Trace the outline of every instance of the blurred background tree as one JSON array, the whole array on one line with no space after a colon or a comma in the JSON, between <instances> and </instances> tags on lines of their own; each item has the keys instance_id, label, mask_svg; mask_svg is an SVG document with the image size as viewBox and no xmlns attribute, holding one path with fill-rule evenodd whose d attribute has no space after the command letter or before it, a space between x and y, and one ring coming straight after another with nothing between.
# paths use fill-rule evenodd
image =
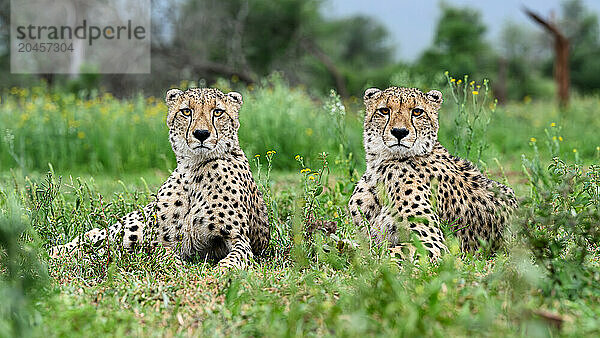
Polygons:
<instances>
[{"instance_id":1,"label":"blurred background tree","mask_svg":"<svg viewBox=\"0 0 600 338\"><path fill-rule=\"evenodd\" d=\"M182 79L196 81L209 85L221 78L248 83L256 82L274 72L281 72L290 86L303 85L315 94L323 95L334 87L343 97L360 96L366 87L424 83L435 86L440 74L447 70L453 76L459 78L468 73L474 79L491 78L495 94L501 102L532 97L549 98L553 97L551 40L531 24L506 23L495 42L486 36L487 26L481 13L475 9L442 2L432 43L415 61L399 60L397 47L384 23L376 18L363 15L331 18L325 9L327 0L235 0L229 1L191 0L152 0L152 73L145 75L103 75L85 74L78 77L52 76L52 85L61 86L75 92L100 87L119 96L130 96L142 90L147 94L162 96L164 88L179 84ZM570 65L574 90L586 93L597 91L600 86L600 78L596 75L600 69L600 34L597 14L586 7L582 0L564 0L554 20L565 32L571 43ZM15 86L25 86L39 76L14 75L9 72L9 0L0 0L0 69L3 75L0 79L0 89Z\"/></svg>"},{"instance_id":2,"label":"blurred background tree","mask_svg":"<svg viewBox=\"0 0 600 338\"><path fill-rule=\"evenodd\" d=\"M493 67L494 51L485 40L484 35L486 31L486 27L481 20L481 15L475 10L468 8L459 8L442 3L442 14L437 26L433 46L424 52L417 64L418 68L423 72L429 72L435 69L443 69L460 77L466 73L479 78L485 71Z\"/></svg>"},{"instance_id":3,"label":"blurred background tree","mask_svg":"<svg viewBox=\"0 0 600 338\"><path fill-rule=\"evenodd\" d=\"M502 29L499 46L498 75L497 81L494 84L496 89L502 91L504 99L521 100L527 97L548 97L554 94L554 84L551 78L552 74L545 74L539 64L539 60L550 60L552 57L551 49L546 45L546 37L539 32L513 22L507 22Z\"/></svg>"},{"instance_id":4,"label":"blurred background tree","mask_svg":"<svg viewBox=\"0 0 600 338\"><path fill-rule=\"evenodd\" d=\"M598 20L598 16L586 8L581 0L570 0L563 2L559 23L570 41L571 45L570 67L573 86L582 92L591 92L600 88L600 57L600 34Z\"/></svg>"}]
</instances>

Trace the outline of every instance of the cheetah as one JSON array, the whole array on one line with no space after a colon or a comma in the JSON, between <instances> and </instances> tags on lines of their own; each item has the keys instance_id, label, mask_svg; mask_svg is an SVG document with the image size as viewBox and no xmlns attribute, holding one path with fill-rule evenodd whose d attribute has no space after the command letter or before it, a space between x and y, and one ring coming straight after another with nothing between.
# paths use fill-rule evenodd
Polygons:
<instances>
[{"instance_id":1,"label":"cheetah","mask_svg":"<svg viewBox=\"0 0 600 338\"><path fill-rule=\"evenodd\" d=\"M438 127L438 112L443 101L441 91L433 90L425 93L413 88L390 87L384 90L372 88L366 90L364 96L365 111L363 140L366 157L366 171L357 184L349 201L348 207L354 223L360 226L366 221L368 234L375 243L388 243L391 253L399 253L402 258L411 258L417 249L409 243L407 235L415 234L431 258L436 261L447 250L440 222L448 222L460 241L461 251L473 252L485 246L493 251L501 246L503 232L509 216L518 204L511 188L487 178L469 161L453 156L437 140Z\"/></svg>"},{"instance_id":2,"label":"cheetah","mask_svg":"<svg viewBox=\"0 0 600 338\"><path fill-rule=\"evenodd\" d=\"M145 239L154 244L161 244L185 260L215 260L221 268L245 268L252 257L264 253L270 239L270 233L266 206L253 178L248 161L238 142L239 117L238 113L243 102L241 94L234 92L225 94L216 89L207 88L186 90L172 89L166 93L166 103L168 107L167 123L171 147L176 156L177 166L158 191L155 199L141 210L130 213L108 229L108 239L113 241L122 239L124 249L130 249ZM107 236L106 230L94 229L68 243L51 249L50 256L55 257L71 253L78 248L82 240L98 247Z\"/></svg>"}]
</instances>

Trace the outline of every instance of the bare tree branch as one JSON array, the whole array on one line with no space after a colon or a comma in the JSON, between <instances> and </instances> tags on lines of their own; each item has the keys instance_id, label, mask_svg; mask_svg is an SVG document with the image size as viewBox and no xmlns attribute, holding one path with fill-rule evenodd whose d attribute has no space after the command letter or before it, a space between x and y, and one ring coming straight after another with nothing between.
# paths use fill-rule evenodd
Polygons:
<instances>
[{"instance_id":1,"label":"bare tree branch","mask_svg":"<svg viewBox=\"0 0 600 338\"><path fill-rule=\"evenodd\" d=\"M168 48L167 50L155 48L152 52L162 56L162 58L171 64L173 68L178 69L184 66L189 67L193 73L204 75L209 74L219 75L227 77L236 76L243 82L248 83L256 83L256 76L252 73L241 70L222 64L214 62L192 58L191 55L183 55L179 54L175 55L170 52L174 48Z\"/></svg>"},{"instance_id":2,"label":"bare tree branch","mask_svg":"<svg viewBox=\"0 0 600 338\"><path fill-rule=\"evenodd\" d=\"M569 69L569 41L566 37L555 24L547 20L530 10L524 7L523 10L532 20L540 25L554 37L555 60L554 67L554 76L557 84L558 96L561 107L565 107L568 106L569 98L570 78Z\"/></svg>"}]
</instances>

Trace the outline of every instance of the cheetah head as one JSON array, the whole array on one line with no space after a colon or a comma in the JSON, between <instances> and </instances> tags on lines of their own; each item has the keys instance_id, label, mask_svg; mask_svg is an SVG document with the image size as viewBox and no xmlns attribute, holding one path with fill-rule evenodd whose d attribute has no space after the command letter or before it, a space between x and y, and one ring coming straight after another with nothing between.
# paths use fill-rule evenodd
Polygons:
<instances>
[{"instance_id":1,"label":"cheetah head","mask_svg":"<svg viewBox=\"0 0 600 338\"><path fill-rule=\"evenodd\" d=\"M239 145L237 132L239 128L238 112L242 104L242 95L236 92L225 94L216 89L208 88L194 88L184 91L177 89L170 89L166 94L166 102L169 109L167 120L172 148L178 157L191 158L203 161L222 157L225 154L230 152L232 148Z\"/></svg>"},{"instance_id":2,"label":"cheetah head","mask_svg":"<svg viewBox=\"0 0 600 338\"><path fill-rule=\"evenodd\" d=\"M441 92L433 90L423 94L419 89L391 87L383 91L374 87L365 91L364 100L366 109L364 125L364 143L367 154L380 159L400 159L427 154L431 152L437 139L438 126L438 111L443 100Z\"/></svg>"}]
</instances>

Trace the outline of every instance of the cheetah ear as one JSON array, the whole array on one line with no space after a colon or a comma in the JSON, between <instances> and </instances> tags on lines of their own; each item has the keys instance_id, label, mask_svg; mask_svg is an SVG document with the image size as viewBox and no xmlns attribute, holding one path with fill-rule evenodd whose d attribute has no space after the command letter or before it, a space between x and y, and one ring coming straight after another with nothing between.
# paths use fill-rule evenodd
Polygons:
<instances>
[{"instance_id":1,"label":"cheetah ear","mask_svg":"<svg viewBox=\"0 0 600 338\"><path fill-rule=\"evenodd\" d=\"M369 101L377 97L382 92L380 89L376 88L370 88L366 90L364 94L364 100L365 104Z\"/></svg>"},{"instance_id":2,"label":"cheetah ear","mask_svg":"<svg viewBox=\"0 0 600 338\"><path fill-rule=\"evenodd\" d=\"M237 92L230 92L227 94L227 98L229 102L234 104L238 106L239 108L243 103L243 99L241 94Z\"/></svg>"},{"instance_id":3,"label":"cheetah ear","mask_svg":"<svg viewBox=\"0 0 600 338\"><path fill-rule=\"evenodd\" d=\"M166 94L165 101L167 105L167 106L171 107L176 101L181 94L184 92L179 89L175 88L172 89L168 90Z\"/></svg>"},{"instance_id":4,"label":"cheetah ear","mask_svg":"<svg viewBox=\"0 0 600 338\"><path fill-rule=\"evenodd\" d=\"M430 101L439 109L443 101L442 94L440 91L436 90L432 90L428 92L427 93L426 95L429 101Z\"/></svg>"}]
</instances>

